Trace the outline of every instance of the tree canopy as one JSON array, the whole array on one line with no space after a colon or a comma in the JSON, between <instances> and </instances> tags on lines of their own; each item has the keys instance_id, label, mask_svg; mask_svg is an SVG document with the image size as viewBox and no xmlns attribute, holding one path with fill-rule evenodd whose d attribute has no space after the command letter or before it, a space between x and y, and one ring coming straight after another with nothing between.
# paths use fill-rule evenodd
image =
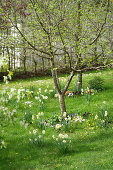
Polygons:
<instances>
[{"instance_id":1,"label":"tree canopy","mask_svg":"<svg viewBox=\"0 0 113 170\"><path fill-rule=\"evenodd\" d=\"M18 47L16 48L22 47L21 52L23 58L24 64L28 55L35 55L34 60L35 62L35 58L42 58L46 60L50 60L52 74L55 86L60 97L59 98L61 109L62 114L66 111L65 106L64 99L64 95L71 81L75 71L81 70L84 71L84 70L100 66L106 66L111 60L112 47L108 43L108 39L111 38L112 34L110 30L112 26L112 5L109 0L107 0L107 4L104 0L97 1L81 0L69 0L65 1L61 0L58 1L54 0L28 0L30 1L22 0L6 0L1 2L1 9L2 13L1 17L2 23L2 29L5 33L4 34L3 41L5 36L6 37L4 46L7 50L8 56L12 48ZM64 88L65 89L61 89L60 83L57 74L57 69L62 66L63 64L65 68L68 65L70 69L70 76ZM15 37L11 37L12 34L9 33L12 27L16 29L21 38ZM108 36L108 30L110 34Z\"/></svg>"}]
</instances>

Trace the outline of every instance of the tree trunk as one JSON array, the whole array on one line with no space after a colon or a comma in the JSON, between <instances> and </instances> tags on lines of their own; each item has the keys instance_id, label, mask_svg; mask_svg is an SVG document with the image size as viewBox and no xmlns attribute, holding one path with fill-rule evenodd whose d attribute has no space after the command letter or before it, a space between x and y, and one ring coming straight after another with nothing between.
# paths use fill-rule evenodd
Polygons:
<instances>
[{"instance_id":1,"label":"tree trunk","mask_svg":"<svg viewBox=\"0 0 113 170\"><path fill-rule=\"evenodd\" d=\"M37 62L34 62L35 66L35 74L37 74Z\"/></svg>"},{"instance_id":2,"label":"tree trunk","mask_svg":"<svg viewBox=\"0 0 113 170\"><path fill-rule=\"evenodd\" d=\"M59 94L59 101L61 113L62 117L64 113L65 112L66 112L65 100L64 99L64 94Z\"/></svg>"},{"instance_id":3,"label":"tree trunk","mask_svg":"<svg viewBox=\"0 0 113 170\"><path fill-rule=\"evenodd\" d=\"M82 59L80 50L80 46L79 46L81 41L81 37L80 39L82 31L81 18L81 14L82 16L81 11L81 9L82 1L78 1L78 7L77 14L78 12L77 21L77 28L76 43L77 57L77 69L78 67L77 74L77 91L80 92L82 87L82 73L80 69L81 67L81 63Z\"/></svg>"},{"instance_id":4,"label":"tree trunk","mask_svg":"<svg viewBox=\"0 0 113 170\"><path fill-rule=\"evenodd\" d=\"M11 61L9 50L8 46L5 48L7 49L8 59L8 70L12 69L10 67L10 59Z\"/></svg>"},{"instance_id":5,"label":"tree trunk","mask_svg":"<svg viewBox=\"0 0 113 170\"><path fill-rule=\"evenodd\" d=\"M64 65L66 65L66 56L64 56Z\"/></svg>"},{"instance_id":6,"label":"tree trunk","mask_svg":"<svg viewBox=\"0 0 113 170\"><path fill-rule=\"evenodd\" d=\"M15 49L15 45L14 47L14 72L15 70L16 66L15 59L16 61Z\"/></svg>"},{"instance_id":7,"label":"tree trunk","mask_svg":"<svg viewBox=\"0 0 113 170\"><path fill-rule=\"evenodd\" d=\"M25 56L23 62L24 68L24 72L26 75L26 58Z\"/></svg>"},{"instance_id":8,"label":"tree trunk","mask_svg":"<svg viewBox=\"0 0 113 170\"><path fill-rule=\"evenodd\" d=\"M45 66L44 62L44 58L42 58L42 69L44 73Z\"/></svg>"},{"instance_id":9,"label":"tree trunk","mask_svg":"<svg viewBox=\"0 0 113 170\"><path fill-rule=\"evenodd\" d=\"M98 67L96 66L98 66L98 61L97 48L97 41L95 42L94 53L94 62L93 60L94 66Z\"/></svg>"},{"instance_id":10,"label":"tree trunk","mask_svg":"<svg viewBox=\"0 0 113 170\"><path fill-rule=\"evenodd\" d=\"M81 91L82 85L82 72L83 71L79 70L77 72L77 90L80 91Z\"/></svg>"},{"instance_id":11,"label":"tree trunk","mask_svg":"<svg viewBox=\"0 0 113 170\"><path fill-rule=\"evenodd\" d=\"M61 113L62 117L65 111L66 113L66 107L64 97L65 92L69 85L73 76L72 72L71 75L64 89L63 90L62 92L61 89L60 84L57 74L57 70L55 70L55 67L54 60L55 59L51 58L51 62L52 70L51 68L52 73L52 77L53 77L54 84L59 95L59 101Z\"/></svg>"}]
</instances>

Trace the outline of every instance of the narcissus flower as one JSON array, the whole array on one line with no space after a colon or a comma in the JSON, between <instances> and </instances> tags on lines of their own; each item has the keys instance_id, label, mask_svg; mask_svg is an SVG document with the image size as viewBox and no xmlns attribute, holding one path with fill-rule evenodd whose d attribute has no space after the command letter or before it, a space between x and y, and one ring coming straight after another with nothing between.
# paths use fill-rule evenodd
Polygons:
<instances>
[{"instance_id":1,"label":"narcissus flower","mask_svg":"<svg viewBox=\"0 0 113 170\"><path fill-rule=\"evenodd\" d=\"M33 132L33 134L36 134L37 133L37 129L34 129Z\"/></svg>"},{"instance_id":2,"label":"narcissus flower","mask_svg":"<svg viewBox=\"0 0 113 170\"><path fill-rule=\"evenodd\" d=\"M95 119L98 119L98 115L96 113Z\"/></svg>"},{"instance_id":3,"label":"narcissus flower","mask_svg":"<svg viewBox=\"0 0 113 170\"><path fill-rule=\"evenodd\" d=\"M56 131L57 130L61 128L61 125L60 124L56 124L55 129L56 127Z\"/></svg>"},{"instance_id":4,"label":"narcissus flower","mask_svg":"<svg viewBox=\"0 0 113 170\"><path fill-rule=\"evenodd\" d=\"M105 118L108 114L107 111L105 111L105 116L104 114Z\"/></svg>"},{"instance_id":5,"label":"narcissus flower","mask_svg":"<svg viewBox=\"0 0 113 170\"><path fill-rule=\"evenodd\" d=\"M66 140L61 141L64 143L66 143Z\"/></svg>"},{"instance_id":6,"label":"narcissus flower","mask_svg":"<svg viewBox=\"0 0 113 170\"><path fill-rule=\"evenodd\" d=\"M42 130L42 134L45 134L45 130Z\"/></svg>"}]
</instances>

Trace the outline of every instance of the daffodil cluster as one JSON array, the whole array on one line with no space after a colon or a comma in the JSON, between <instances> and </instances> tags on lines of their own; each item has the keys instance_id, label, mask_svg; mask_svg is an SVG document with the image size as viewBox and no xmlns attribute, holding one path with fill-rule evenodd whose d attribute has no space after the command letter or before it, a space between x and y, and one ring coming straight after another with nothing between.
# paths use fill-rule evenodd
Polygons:
<instances>
[{"instance_id":1,"label":"daffodil cluster","mask_svg":"<svg viewBox=\"0 0 113 170\"><path fill-rule=\"evenodd\" d=\"M65 153L68 152L70 144L71 144L71 141L68 135L69 134L65 134L59 133L57 136L53 135L52 134L52 138L59 149L61 153Z\"/></svg>"},{"instance_id":2,"label":"daffodil cluster","mask_svg":"<svg viewBox=\"0 0 113 170\"><path fill-rule=\"evenodd\" d=\"M6 148L7 145L3 137L4 135L4 127L8 126L10 124L14 124L14 122L15 122L17 118L15 117L17 116L16 113L16 109L13 109L12 111L8 109L9 108L1 105L0 106L0 135L1 133L0 138L0 148Z\"/></svg>"},{"instance_id":3,"label":"daffodil cluster","mask_svg":"<svg viewBox=\"0 0 113 170\"><path fill-rule=\"evenodd\" d=\"M35 144L37 144L41 146L44 145L45 140L45 136L46 132L45 130L39 131L37 130L39 129L34 129L31 131L29 131L29 136L30 134L29 141Z\"/></svg>"}]
</instances>

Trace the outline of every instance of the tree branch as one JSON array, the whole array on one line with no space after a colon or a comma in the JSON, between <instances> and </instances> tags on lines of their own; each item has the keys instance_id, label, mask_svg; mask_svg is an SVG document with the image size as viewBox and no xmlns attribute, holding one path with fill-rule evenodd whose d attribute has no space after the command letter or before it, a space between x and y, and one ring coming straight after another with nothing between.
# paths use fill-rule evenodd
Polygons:
<instances>
[{"instance_id":1,"label":"tree branch","mask_svg":"<svg viewBox=\"0 0 113 170\"><path fill-rule=\"evenodd\" d=\"M72 71L70 75L64 88L62 92L62 94L66 94L65 93L67 90L74 75L74 71Z\"/></svg>"},{"instance_id":2,"label":"tree branch","mask_svg":"<svg viewBox=\"0 0 113 170\"><path fill-rule=\"evenodd\" d=\"M30 43L24 35L20 30L17 25L14 25L16 29L17 29L20 34L29 45L35 50L39 52L43 53L47 55L51 55L49 53L42 50L37 49L34 45ZM50 59L50 57L48 57L46 58Z\"/></svg>"},{"instance_id":3,"label":"tree branch","mask_svg":"<svg viewBox=\"0 0 113 170\"><path fill-rule=\"evenodd\" d=\"M40 24L44 32L48 35L49 33L45 28L43 23L40 19L39 15L38 15L35 7L35 3L32 2L32 0L29 1L33 4L32 5L34 10L37 17L38 21ZM38 2L37 1L37 3L38 3Z\"/></svg>"},{"instance_id":4,"label":"tree branch","mask_svg":"<svg viewBox=\"0 0 113 170\"><path fill-rule=\"evenodd\" d=\"M76 68L72 68L72 70L77 72L78 71L85 72L86 71L93 70L104 69L112 66L112 64L109 64L105 66L91 67L87 67L79 70Z\"/></svg>"},{"instance_id":5,"label":"tree branch","mask_svg":"<svg viewBox=\"0 0 113 170\"><path fill-rule=\"evenodd\" d=\"M58 77L57 78L56 68L55 68L53 59L51 59L51 66L52 66L51 70L53 79L56 89L59 94L61 94L60 85Z\"/></svg>"},{"instance_id":6,"label":"tree branch","mask_svg":"<svg viewBox=\"0 0 113 170\"><path fill-rule=\"evenodd\" d=\"M109 0L108 0L107 9L107 11L105 17L104 22L101 27L99 32L96 38L90 43L87 45L91 45L95 43L101 35L102 29L103 31L104 26L106 23L107 18L109 10L109 4L110 6ZM88 46L84 47L87 48L87 47Z\"/></svg>"}]
</instances>

